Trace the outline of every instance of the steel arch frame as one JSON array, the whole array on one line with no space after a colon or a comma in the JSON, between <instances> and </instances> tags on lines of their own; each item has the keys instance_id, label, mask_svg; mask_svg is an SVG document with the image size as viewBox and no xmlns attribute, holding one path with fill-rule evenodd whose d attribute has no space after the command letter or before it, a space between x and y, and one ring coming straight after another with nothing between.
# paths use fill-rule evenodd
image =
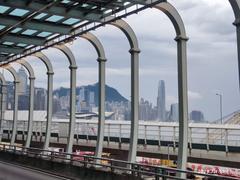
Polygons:
<instances>
[{"instance_id":1,"label":"steel arch frame","mask_svg":"<svg viewBox=\"0 0 240 180\"><path fill-rule=\"evenodd\" d=\"M41 52L39 52L33 55L34 56L41 60L45 65L47 69L48 82L47 89L47 102L48 100L47 107L47 116L46 129L45 140L43 148L45 150L47 150L49 146L49 144L51 133L52 114L53 104L53 77L54 73L52 65L50 61L46 55Z\"/></svg>"},{"instance_id":2,"label":"steel arch frame","mask_svg":"<svg viewBox=\"0 0 240 180\"><path fill-rule=\"evenodd\" d=\"M14 93L14 106L13 119L12 134L10 142L10 145L14 145L16 137L17 128L18 112L18 101L19 89L19 85L20 81L17 73L13 67L10 64L6 66L1 67L9 71L12 75L14 79L14 84L15 88Z\"/></svg>"},{"instance_id":3,"label":"steel arch frame","mask_svg":"<svg viewBox=\"0 0 240 180\"><path fill-rule=\"evenodd\" d=\"M98 60L98 64L99 82L98 86L99 90L99 99L98 118L98 130L97 143L95 152L95 156L99 158L101 158L102 154L103 144L104 136L105 116L105 78L106 74L105 72L106 68L105 65L107 60L105 56L105 52L102 44L98 38L93 34L89 32L87 33L80 36L80 37L87 40L88 41L93 45L97 53L98 57L97 62Z\"/></svg>"},{"instance_id":4,"label":"steel arch frame","mask_svg":"<svg viewBox=\"0 0 240 180\"><path fill-rule=\"evenodd\" d=\"M28 125L27 138L25 143L25 147L28 148L30 147L31 139L32 135L33 121L34 101L34 84L35 78L34 71L32 67L26 60L22 59L19 61L17 61L17 62L26 68L29 74L29 83L30 81L29 88L29 106L28 121Z\"/></svg>"}]
</instances>

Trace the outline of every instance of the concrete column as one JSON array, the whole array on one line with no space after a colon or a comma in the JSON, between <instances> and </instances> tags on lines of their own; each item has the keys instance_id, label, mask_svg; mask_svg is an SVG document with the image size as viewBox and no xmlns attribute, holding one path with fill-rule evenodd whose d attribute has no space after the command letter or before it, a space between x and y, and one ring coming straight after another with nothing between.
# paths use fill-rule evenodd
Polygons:
<instances>
[{"instance_id":1,"label":"concrete column","mask_svg":"<svg viewBox=\"0 0 240 180\"><path fill-rule=\"evenodd\" d=\"M43 149L47 150L49 146L49 144L51 133L52 114L53 98L53 74L55 73L51 72L47 72L48 79L47 94L47 116L46 129L45 140L44 144Z\"/></svg>"},{"instance_id":2,"label":"concrete column","mask_svg":"<svg viewBox=\"0 0 240 180\"><path fill-rule=\"evenodd\" d=\"M43 53L39 52L40 53L36 53L34 56L38 57L46 66L47 70L48 81L47 90L47 116L46 129L45 140L44 144L43 149L47 150L49 146L50 137L51 133L51 129L52 115L53 90L53 76L54 74L52 65L50 61Z\"/></svg>"},{"instance_id":3,"label":"concrete column","mask_svg":"<svg viewBox=\"0 0 240 180\"><path fill-rule=\"evenodd\" d=\"M187 163L188 142L188 109L187 78L187 50L186 52L187 47L186 43L188 39L189 38L178 36L175 40L177 41L178 63L178 91L179 111L179 135L178 156L178 163L177 165L178 169L186 169Z\"/></svg>"},{"instance_id":4,"label":"concrete column","mask_svg":"<svg viewBox=\"0 0 240 180\"><path fill-rule=\"evenodd\" d=\"M95 154L96 157L101 158L102 154L103 144L104 136L104 132L105 114L105 67L106 59L98 58L99 68L99 85L98 83L99 89L99 106L98 113L99 111L98 120L98 137L96 149Z\"/></svg>"},{"instance_id":5,"label":"concrete column","mask_svg":"<svg viewBox=\"0 0 240 180\"><path fill-rule=\"evenodd\" d=\"M34 85L35 77L29 77L30 84L28 85L30 85L29 100L29 108L28 121L28 125L27 138L25 143L25 147L28 148L30 147L31 138L32 134L33 124L33 119L34 103Z\"/></svg>"},{"instance_id":6,"label":"concrete column","mask_svg":"<svg viewBox=\"0 0 240 180\"><path fill-rule=\"evenodd\" d=\"M136 160L137 147L138 137L139 116L139 55L140 51L141 50L132 48L129 52L130 52L131 56L131 126L130 139L130 143L128 159L129 162L135 162Z\"/></svg>"},{"instance_id":7,"label":"concrete column","mask_svg":"<svg viewBox=\"0 0 240 180\"><path fill-rule=\"evenodd\" d=\"M59 45L53 46L63 52L67 57L70 64L69 68L70 70L70 119L69 126L68 139L66 151L68 153L72 153L72 149L74 137L75 129L75 122L76 104L76 75L77 67L74 55L73 54L69 48L66 45L63 44Z\"/></svg>"}]
</instances>

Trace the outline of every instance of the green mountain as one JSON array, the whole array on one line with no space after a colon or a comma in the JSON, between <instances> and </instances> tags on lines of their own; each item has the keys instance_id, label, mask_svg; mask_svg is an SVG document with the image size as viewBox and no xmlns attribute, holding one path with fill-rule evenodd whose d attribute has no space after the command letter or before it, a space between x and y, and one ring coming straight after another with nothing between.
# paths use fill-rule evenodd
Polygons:
<instances>
[{"instance_id":1,"label":"green mountain","mask_svg":"<svg viewBox=\"0 0 240 180\"><path fill-rule=\"evenodd\" d=\"M128 102L128 100L124 97L115 89L114 88L107 85L106 86L106 101L111 102ZM76 94L79 95L79 93L80 89L84 87L85 92L94 92L94 99L95 105L98 105L98 99L99 95L98 88L98 83L96 83L92 85L82 86L78 86L76 89ZM61 87L58 89L54 90L53 94L56 95L60 96L58 97L66 96L70 93L70 89L68 88Z\"/></svg>"}]
</instances>

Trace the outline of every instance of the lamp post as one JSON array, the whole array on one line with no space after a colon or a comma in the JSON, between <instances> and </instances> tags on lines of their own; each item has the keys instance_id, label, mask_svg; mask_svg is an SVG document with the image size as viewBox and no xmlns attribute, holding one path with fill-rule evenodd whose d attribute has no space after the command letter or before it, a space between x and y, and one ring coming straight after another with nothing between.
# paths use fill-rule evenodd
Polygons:
<instances>
[{"instance_id":1,"label":"lamp post","mask_svg":"<svg viewBox=\"0 0 240 180\"><path fill-rule=\"evenodd\" d=\"M218 93L215 94L218 96L219 96L220 104L220 116L221 124L223 124L223 120L222 109L223 109L222 104L222 94Z\"/></svg>"},{"instance_id":2,"label":"lamp post","mask_svg":"<svg viewBox=\"0 0 240 180\"><path fill-rule=\"evenodd\" d=\"M216 93L217 96L219 96L220 106L220 116L221 126L223 124L223 120L222 109L223 109L222 104L222 94L220 93ZM222 140L223 136L222 135L222 127L221 130L221 143L222 145Z\"/></svg>"}]
</instances>

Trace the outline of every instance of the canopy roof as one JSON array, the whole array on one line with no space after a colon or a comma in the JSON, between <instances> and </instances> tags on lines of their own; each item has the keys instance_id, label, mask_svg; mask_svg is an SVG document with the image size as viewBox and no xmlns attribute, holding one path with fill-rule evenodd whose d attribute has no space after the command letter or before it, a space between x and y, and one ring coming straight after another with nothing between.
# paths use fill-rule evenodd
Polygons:
<instances>
[{"instance_id":1,"label":"canopy roof","mask_svg":"<svg viewBox=\"0 0 240 180\"><path fill-rule=\"evenodd\" d=\"M73 41L75 37L104 25L108 23L135 13L159 3L166 0L43 0L19 0L15 1L9 0L0 0L0 62L3 64L14 61L21 58L32 54L43 49L47 48L59 43Z\"/></svg>"}]
</instances>

